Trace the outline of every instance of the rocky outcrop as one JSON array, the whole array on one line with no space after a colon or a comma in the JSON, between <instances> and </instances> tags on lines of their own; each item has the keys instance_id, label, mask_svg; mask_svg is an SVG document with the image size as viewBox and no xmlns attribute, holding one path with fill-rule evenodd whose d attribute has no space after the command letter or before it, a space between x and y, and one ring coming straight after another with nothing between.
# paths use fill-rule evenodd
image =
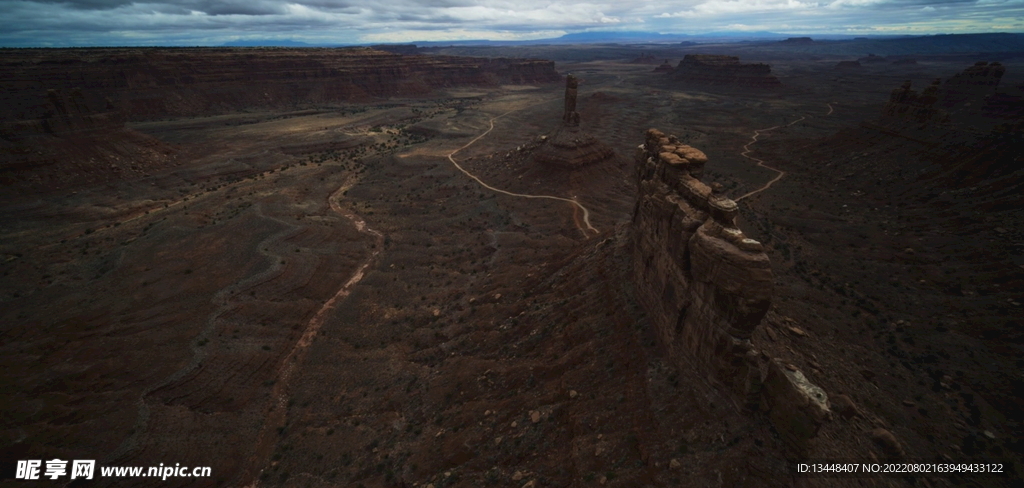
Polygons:
<instances>
[{"instance_id":1,"label":"rocky outcrop","mask_svg":"<svg viewBox=\"0 0 1024 488\"><path fill-rule=\"evenodd\" d=\"M608 160L614 157L614 150L595 137L588 134L580 128L580 114L576 111L578 80L571 74L566 76L566 87L562 123L551 136L544 139L541 146L533 153L533 158L537 163L552 167L574 169Z\"/></svg>"},{"instance_id":2,"label":"rocky outcrop","mask_svg":"<svg viewBox=\"0 0 1024 488\"><path fill-rule=\"evenodd\" d=\"M892 92L882 111L881 124L891 130L907 130L906 123L918 124L914 129L920 129L920 124L925 124L929 127L978 133L994 130L994 126L1009 121L1019 121L1022 114L1020 93L1014 93L1014 89L998 91L1000 81L1005 73L1005 67L999 63L979 62L944 81L940 77L919 93L912 89L912 82L908 80Z\"/></svg>"},{"instance_id":3,"label":"rocky outcrop","mask_svg":"<svg viewBox=\"0 0 1024 488\"><path fill-rule=\"evenodd\" d=\"M783 440L792 449L804 455L809 448L809 441L816 436L822 424L831 418L831 413L827 394L819 387L809 382L802 372L792 366L783 364L777 360L770 360L768 364L767 373L764 382L764 398L769 411L769 416Z\"/></svg>"},{"instance_id":4,"label":"rocky outcrop","mask_svg":"<svg viewBox=\"0 0 1024 488\"><path fill-rule=\"evenodd\" d=\"M653 72L666 73L670 72L674 69L667 58L663 63L654 69Z\"/></svg>"},{"instance_id":5,"label":"rocky outcrop","mask_svg":"<svg viewBox=\"0 0 1024 488\"><path fill-rule=\"evenodd\" d=\"M690 54L685 56L670 74L674 79L688 84L710 86L728 86L752 88L772 88L782 86L778 79L772 75L770 65L761 63L753 64L741 64L738 57L731 56Z\"/></svg>"},{"instance_id":6,"label":"rocky outcrop","mask_svg":"<svg viewBox=\"0 0 1024 488\"><path fill-rule=\"evenodd\" d=\"M0 184L9 195L22 192L35 194L92 183L134 179L146 176L151 171L167 167L174 163L174 150L165 143L126 127L124 114L115 108L111 100L94 97L90 100L82 89L65 90L46 90L45 99L36 113L38 118L25 118L0 122Z\"/></svg>"},{"instance_id":7,"label":"rocky outcrop","mask_svg":"<svg viewBox=\"0 0 1024 488\"><path fill-rule=\"evenodd\" d=\"M738 204L701 181L707 157L699 150L681 143L674 137L651 128L636 155L637 180L639 193L633 216L633 276L638 300L647 313L652 329L669 356L683 369L693 370L698 378L708 378L733 400L737 408L754 409L766 406L773 422L789 445L801 452L829 415L827 396L794 368L780 365L777 360L766 360L756 351L750 338L770 308L773 289L773 276L769 260L760 242L746 237L736 224Z\"/></svg>"},{"instance_id":8,"label":"rocky outcrop","mask_svg":"<svg viewBox=\"0 0 1024 488\"><path fill-rule=\"evenodd\" d=\"M20 120L41 118L45 109L47 88L68 92L80 87L85 98L109 98L129 120L225 113L251 108L279 109L347 101L364 101L385 97L422 95L436 89L457 86L496 86L501 84L548 83L560 80L552 61L519 59L492 59L444 56L406 55L366 48L321 49L257 48L128 48L124 49L11 50L4 53L4 62L0 67L0 120Z\"/></svg>"},{"instance_id":9,"label":"rocky outcrop","mask_svg":"<svg viewBox=\"0 0 1024 488\"><path fill-rule=\"evenodd\" d=\"M0 136L9 139L17 139L23 136L45 134L61 136L70 134L123 129L125 120L122 113L115 108L109 98L98 103L89 103L80 87L66 91L52 89L46 90L45 101L41 106L42 110L38 118L4 121L0 127Z\"/></svg>"},{"instance_id":10,"label":"rocky outcrop","mask_svg":"<svg viewBox=\"0 0 1024 488\"><path fill-rule=\"evenodd\" d=\"M998 62L988 63L980 60L972 66L958 73L946 81L943 85L937 101L939 106L948 110L956 110L976 106L995 93L1006 70L1004 66Z\"/></svg>"},{"instance_id":11,"label":"rocky outcrop","mask_svg":"<svg viewBox=\"0 0 1024 488\"><path fill-rule=\"evenodd\" d=\"M912 82L907 80L898 88L892 91L890 98L883 109L883 118L905 119L920 123L927 122L943 122L949 119L948 112L935 107L942 79L937 79L920 94L911 88Z\"/></svg>"},{"instance_id":12,"label":"rocky outcrop","mask_svg":"<svg viewBox=\"0 0 1024 488\"><path fill-rule=\"evenodd\" d=\"M1014 174L1021 166L1021 147L1024 147L1024 85L1004 87L999 86L1006 68L999 63L979 62L944 81L941 77L919 92L913 89L911 81L905 81L902 86L893 91L883 107L878 121L862 122L861 127L885 133L929 147L935 171L928 173L928 177L956 187L968 187L991 178Z\"/></svg>"},{"instance_id":13,"label":"rocky outcrop","mask_svg":"<svg viewBox=\"0 0 1024 488\"><path fill-rule=\"evenodd\" d=\"M747 237L734 225L738 210L737 204L700 181L707 158L703 153L651 128L647 133L646 143L637 151L637 172L639 196L634 212L634 270L639 299L647 310L653 327L671 355L691 361L701 376L712 376L741 398L756 392L760 374L749 338L770 307L773 286L771 266L761 244Z\"/></svg>"}]
</instances>

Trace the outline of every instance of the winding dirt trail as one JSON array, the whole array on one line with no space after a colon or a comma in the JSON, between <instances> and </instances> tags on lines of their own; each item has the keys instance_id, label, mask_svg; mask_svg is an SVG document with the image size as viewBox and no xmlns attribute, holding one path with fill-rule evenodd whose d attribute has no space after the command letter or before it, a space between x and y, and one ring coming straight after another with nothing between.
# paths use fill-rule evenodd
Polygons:
<instances>
[{"instance_id":1,"label":"winding dirt trail","mask_svg":"<svg viewBox=\"0 0 1024 488\"><path fill-rule=\"evenodd\" d=\"M785 176L786 172L777 168L767 165L763 160L748 155L753 150L749 147L758 141L758 137L764 132L768 132L784 126L779 125L770 128L755 130L750 142L743 146L743 152L741 152L741 156L756 162L758 166L774 171L778 173L775 177L759 188L741 196L735 199L736 203L746 198L768 189L776 182ZM807 118L803 116L785 125L786 128Z\"/></svg>"},{"instance_id":2,"label":"winding dirt trail","mask_svg":"<svg viewBox=\"0 0 1024 488\"><path fill-rule=\"evenodd\" d=\"M743 150L741 156L756 162L756 165L777 172L776 176L761 187L745 194L735 199L734 202L739 202L751 196L755 195L768 189L775 183L784 177L787 173L784 171L768 165L762 160L749 155L753 150L749 147L756 143L761 134L767 132L783 127L788 127L806 119L806 115L801 117L784 125L779 125L764 129L755 130L749 142L743 146ZM825 115L827 116L833 113L832 103L836 102L826 103L828 107L828 111Z\"/></svg>"},{"instance_id":3,"label":"winding dirt trail","mask_svg":"<svg viewBox=\"0 0 1024 488\"><path fill-rule=\"evenodd\" d=\"M273 451L277 430L286 424L290 382L299 365L303 362L309 347L318 334L330 312L334 310L339 302L348 296L353 288L364 276L367 269L377 257L383 247L384 235L380 232L368 227L362 218L341 208L336 198L352 186L353 182L346 182L328 197L328 203L332 211L351 221L359 232L373 236L375 240L373 251L334 295L326 301L306 325L302 335L282 362L271 393L273 403L269 407L255 444L255 448L240 476L242 486L253 487L258 486L257 481Z\"/></svg>"},{"instance_id":4,"label":"winding dirt trail","mask_svg":"<svg viewBox=\"0 0 1024 488\"><path fill-rule=\"evenodd\" d=\"M489 121L489 128L484 132L473 139L464 145L452 151L447 157L455 167L482 186L490 190L503 194L516 197L535 199L546 199L562 201L574 205L574 218L576 210L582 210L583 214L582 220L586 228L577 224L578 228L583 232L584 236L589 238L588 230L594 232L595 234L599 233L598 229L594 228L589 221L589 210L584 206L574 199L545 195L535 195L515 193L500 189L489 185L476 176L466 170L452 157L457 153L467 148L490 133L494 128L494 121L518 110L512 110L493 117Z\"/></svg>"}]
</instances>

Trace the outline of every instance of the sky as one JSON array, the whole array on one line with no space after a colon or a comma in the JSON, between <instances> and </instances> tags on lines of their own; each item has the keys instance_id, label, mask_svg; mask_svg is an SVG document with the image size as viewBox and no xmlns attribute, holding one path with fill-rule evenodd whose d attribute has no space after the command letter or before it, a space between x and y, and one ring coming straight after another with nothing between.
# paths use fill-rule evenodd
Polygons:
<instances>
[{"instance_id":1,"label":"sky","mask_svg":"<svg viewBox=\"0 0 1024 488\"><path fill-rule=\"evenodd\" d=\"M167 45L172 46L213 45L249 40L286 40L317 44L354 44L481 39L498 40L527 40L557 37L563 34L588 31L642 31L669 34L694 34L729 31L765 31L797 35L875 35L999 32L1024 32L1024 0L660 0L655 2L617 1L512 0L7 0L0 0L0 47L127 46Z\"/></svg>"}]
</instances>

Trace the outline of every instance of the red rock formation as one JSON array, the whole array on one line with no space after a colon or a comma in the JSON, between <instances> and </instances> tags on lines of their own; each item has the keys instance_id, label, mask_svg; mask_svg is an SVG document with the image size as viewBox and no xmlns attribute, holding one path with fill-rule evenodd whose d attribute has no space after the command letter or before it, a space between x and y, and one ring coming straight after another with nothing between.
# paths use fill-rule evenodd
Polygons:
<instances>
[{"instance_id":1,"label":"red rock formation","mask_svg":"<svg viewBox=\"0 0 1024 488\"><path fill-rule=\"evenodd\" d=\"M667 58L664 62L653 70L655 72L668 73L674 69Z\"/></svg>"},{"instance_id":2,"label":"red rock formation","mask_svg":"<svg viewBox=\"0 0 1024 488\"><path fill-rule=\"evenodd\" d=\"M1006 121L1012 121L1021 119L1020 95L998 91L1000 81L1006 69L999 63L979 62L944 81L940 78L935 80L919 94L912 88L909 80L892 92L890 99L883 108L881 124L892 130L902 131L907 128L900 122L928 123L932 126L941 126L945 128L978 133L992 131L994 125Z\"/></svg>"},{"instance_id":3,"label":"red rock formation","mask_svg":"<svg viewBox=\"0 0 1024 488\"><path fill-rule=\"evenodd\" d=\"M343 101L357 101L383 97L419 95L444 87L553 82L559 79L551 61L414 55L403 55L366 48L325 49L219 48L127 49L52 50L12 50L4 53L5 62L0 67L0 121L41 118L47 89L68 90L80 88L86 98L109 98L130 120L225 113L247 108L285 108Z\"/></svg>"},{"instance_id":4,"label":"red rock formation","mask_svg":"<svg viewBox=\"0 0 1024 488\"><path fill-rule=\"evenodd\" d=\"M28 191L35 193L65 188L74 185L142 177L150 171L172 164L174 151L167 145L151 137L125 127L124 115L114 108L110 100L88 100L81 89L65 90L46 90L45 101L39 109L39 118L0 122L0 184L13 193Z\"/></svg>"},{"instance_id":5,"label":"red rock formation","mask_svg":"<svg viewBox=\"0 0 1024 488\"><path fill-rule=\"evenodd\" d=\"M735 224L738 206L700 181L707 158L702 152L653 129L647 132L646 142L637 152L637 172L640 195L634 212L635 248L634 272L640 300L648 312L652 324L671 355L691 360L704 376L712 375L741 397L751 391L751 385L757 382L758 367L748 355L752 350L749 338L769 308L772 291L772 274L769 261L760 243L745 237Z\"/></svg>"},{"instance_id":6,"label":"red rock formation","mask_svg":"<svg viewBox=\"0 0 1024 488\"><path fill-rule=\"evenodd\" d=\"M942 122L948 119L948 113L935 107L941 79L937 79L920 94L911 88L912 82L909 80L905 81L901 87L892 91L889 101L883 109L883 118L890 118L910 120L920 123L925 122Z\"/></svg>"},{"instance_id":7,"label":"red rock formation","mask_svg":"<svg viewBox=\"0 0 1024 488\"><path fill-rule=\"evenodd\" d=\"M572 74L566 76L565 104L562 119L563 123L552 135L543 141L543 145L534 152L533 159L540 164L555 167L574 169L604 161L614 157L614 150L596 138L583 131L580 127L580 116L576 110L578 81Z\"/></svg>"},{"instance_id":8,"label":"red rock formation","mask_svg":"<svg viewBox=\"0 0 1024 488\"><path fill-rule=\"evenodd\" d=\"M634 275L637 295L661 344L682 369L695 369L696 376L716 382L739 407L757 408L763 394L773 421L789 444L800 451L828 416L827 396L797 371L781 372L776 361L763 362L749 339L770 308L773 284L771 264L760 243L745 236L735 223L738 210L736 203L700 181L707 158L702 152L652 128L636 155L639 195L633 215Z\"/></svg>"},{"instance_id":9,"label":"red rock formation","mask_svg":"<svg viewBox=\"0 0 1024 488\"><path fill-rule=\"evenodd\" d=\"M976 106L995 93L1002 77L1005 73L1005 68L1002 64L997 62L989 63L981 61L953 76L944 83L938 101L939 106L951 110L956 110Z\"/></svg>"},{"instance_id":10,"label":"red rock formation","mask_svg":"<svg viewBox=\"0 0 1024 488\"><path fill-rule=\"evenodd\" d=\"M816 436L822 424L831 418L831 411L826 393L820 388L809 382L802 372L791 366L782 364L776 359L768 362L767 374L764 380L764 396L769 412L769 417L787 445L801 455L805 454L809 446L808 441Z\"/></svg>"},{"instance_id":11,"label":"red rock formation","mask_svg":"<svg viewBox=\"0 0 1024 488\"><path fill-rule=\"evenodd\" d=\"M979 62L944 81L940 78L919 93L911 88L911 82L907 81L892 93L877 122L861 122L863 128L879 131L930 147L936 172L928 174L954 187L969 186L996 176L1013 174L1021 165L1021 148L1024 143L1024 85L1000 88L999 83L1006 70L1001 64Z\"/></svg>"},{"instance_id":12,"label":"red rock formation","mask_svg":"<svg viewBox=\"0 0 1024 488\"><path fill-rule=\"evenodd\" d=\"M6 50L0 68L0 184L27 185L29 191L64 188L71 184L140 177L171 162L172 149L155 139L125 128L124 121L228 113L250 108L274 110L333 103L425 94L437 88L549 82L559 80L551 61L535 60L403 55L370 49L166 48Z\"/></svg>"},{"instance_id":13,"label":"red rock formation","mask_svg":"<svg viewBox=\"0 0 1024 488\"><path fill-rule=\"evenodd\" d=\"M735 86L751 88L773 88L781 85L778 79L772 75L770 66L762 63L752 64L741 64L738 57L717 55L699 55L695 54L685 56L671 74L674 79L690 84L720 86Z\"/></svg>"}]
</instances>

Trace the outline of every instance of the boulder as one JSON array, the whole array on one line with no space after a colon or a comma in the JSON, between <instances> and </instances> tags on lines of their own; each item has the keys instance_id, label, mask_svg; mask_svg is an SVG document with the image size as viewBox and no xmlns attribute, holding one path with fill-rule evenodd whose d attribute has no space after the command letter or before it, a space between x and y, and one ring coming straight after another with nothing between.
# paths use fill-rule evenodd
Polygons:
<instances>
[{"instance_id":1,"label":"boulder","mask_svg":"<svg viewBox=\"0 0 1024 488\"><path fill-rule=\"evenodd\" d=\"M811 383L799 369L789 368L778 360L774 359L769 362L763 388L764 401L769 411L769 417L780 436L789 448L797 453L803 453L807 450L809 441L816 436L822 424L831 417L827 394L819 387Z\"/></svg>"}]
</instances>

